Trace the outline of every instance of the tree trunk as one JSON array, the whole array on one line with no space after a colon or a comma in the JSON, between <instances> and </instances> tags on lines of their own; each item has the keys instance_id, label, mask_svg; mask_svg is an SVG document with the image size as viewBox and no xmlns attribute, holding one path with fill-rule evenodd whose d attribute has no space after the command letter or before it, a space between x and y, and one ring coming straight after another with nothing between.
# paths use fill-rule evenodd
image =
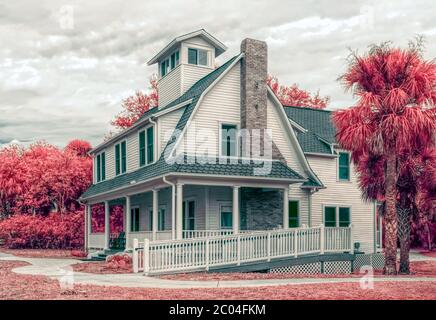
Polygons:
<instances>
[{"instance_id":1,"label":"tree trunk","mask_svg":"<svg viewBox=\"0 0 436 320\"><path fill-rule=\"evenodd\" d=\"M411 208L406 205L407 199L401 199L401 205L397 206L398 222L398 236L400 243L400 262L399 273L404 274L409 274L410 272L409 256L410 248L410 228Z\"/></svg>"},{"instance_id":2,"label":"tree trunk","mask_svg":"<svg viewBox=\"0 0 436 320\"><path fill-rule=\"evenodd\" d=\"M397 230L396 195L396 156L395 151L389 150L387 154L385 188L386 207L385 218L385 263L383 273L387 275L393 275L397 274L396 264L397 256Z\"/></svg>"}]
</instances>

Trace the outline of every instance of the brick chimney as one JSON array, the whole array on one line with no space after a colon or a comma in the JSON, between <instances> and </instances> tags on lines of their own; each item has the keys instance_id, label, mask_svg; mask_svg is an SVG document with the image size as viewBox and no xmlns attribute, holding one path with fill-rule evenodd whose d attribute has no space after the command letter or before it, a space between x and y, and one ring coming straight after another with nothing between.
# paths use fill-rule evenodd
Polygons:
<instances>
[{"instance_id":1,"label":"brick chimney","mask_svg":"<svg viewBox=\"0 0 436 320\"><path fill-rule=\"evenodd\" d=\"M260 155L264 155L263 148L263 130L267 128L267 95L268 91L267 87L268 67L268 52L267 43L263 41L247 38L242 41L241 46L241 51L244 55L241 66L241 129L247 129L251 132L252 129L261 129L261 139ZM276 145L272 141L272 158L286 162ZM252 149L249 153L247 149L246 155L252 154Z\"/></svg>"}]
</instances>

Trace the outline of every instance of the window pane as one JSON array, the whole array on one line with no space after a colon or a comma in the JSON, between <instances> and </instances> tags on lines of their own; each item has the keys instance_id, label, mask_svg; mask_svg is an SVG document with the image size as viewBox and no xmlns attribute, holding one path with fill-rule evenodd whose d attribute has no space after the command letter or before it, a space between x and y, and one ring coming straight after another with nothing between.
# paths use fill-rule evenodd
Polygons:
<instances>
[{"instance_id":1,"label":"window pane","mask_svg":"<svg viewBox=\"0 0 436 320\"><path fill-rule=\"evenodd\" d=\"M237 129L236 125L229 125L223 124L221 130L221 148L222 148L221 152L223 156L236 156L237 147L236 144L237 133Z\"/></svg>"},{"instance_id":2,"label":"window pane","mask_svg":"<svg viewBox=\"0 0 436 320\"><path fill-rule=\"evenodd\" d=\"M325 207L325 212L324 216L325 224L326 227L336 227L336 207Z\"/></svg>"},{"instance_id":3,"label":"window pane","mask_svg":"<svg viewBox=\"0 0 436 320\"><path fill-rule=\"evenodd\" d=\"M121 166L122 172L123 173L127 172L126 171L126 143L125 141L121 143L121 160L122 168Z\"/></svg>"},{"instance_id":4,"label":"window pane","mask_svg":"<svg viewBox=\"0 0 436 320\"><path fill-rule=\"evenodd\" d=\"M189 48L188 51L188 63L191 64L197 65L198 64L197 59L197 51L198 50Z\"/></svg>"},{"instance_id":5,"label":"window pane","mask_svg":"<svg viewBox=\"0 0 436 320\"><path fill-rule=\"evenodd\" d=\"M116 171L116 175L119 175L120 173L120 146L118 143L115 147L115 163Z\"/></svg>"},{"instance_id":6,"label":"window pane","mask_svg":"<svg viewBox=\"0 0 436 320\"><path fill-rule=\"evenodd\" d=\"M174 69L176 65L176 57L174 52L171 56L171 69Z\"/></svg>"},{"instance_id":7,"label":"window pane","mask_svg":"<svg viewBox=\"0 0 436 320\"><path fill-rule=\"evenodd\" d=\"M145 165L146 155L145 157L146 152L145 145L145 131L141 131L139 134L139 152L140 166L141 166Z\"/></svg>"},{"instance_id":8,"label":"window pane","mask_svg":"<svg viewBox=\"0 0 436 320\"><path fill-rule=\"evenodd\" d=\"M104 151L101 155L101 180L104 181L105 179L105 153Z\"/></svg>"},{"instance_id":9,"label":"window pane","mask_svg":"<svg viewBox=\"0 0 436 320\"><path fill-rule=\"evenodd\" d=\"M299 227L299 222L298 201L289 201L289 227L294 228Z\"/></svg>"},{"instance_id":10,"label":"window pane","mask_svg":"<svg viewBox=\"0 0 436 320\"><path fill-rule=\"evenodd\" d=\"M132 209L131 210L131 231L134 232L138 232L139 230L139 208L134 208Z\"/></svg>"},{"instance_id":11,"label":"window pane","mask_svg":"<svg viewBox=\"0 0 436 320\"><path fill-rule=\"evenodd\" d=\"M147 130L147 163L152 163L154 160L154 127L149 127Z\"/></svg>"},{"instance_id":12,"label":"window pane","mask_svg":"<svg viewBox=\"0 0 436 320\"><path fill-rule=\"evenodd\" d=\"M232 213L231 208L223 207L222 210L223 210L221 213L221 229L232 229Z\"/></svg>"},{"instance_id":13,"label":"window pane","mask_svg":"<svg viewBox=\"0 0 436 320\"><path fill-rule=\"evenodd\" d=\"M208 52L204 50L200 50L199 49L198 54L199 65L207 66L208 64Z\"/></svg>"},{"instance_id":14,"label":"window pane","mask_svg":"<svg viewBox=\"0 0 436 320\"><path fill-rule=\"evenodd\" d=\"M97 178L97 182L100 182L101 178L101 168L100 155L97 155L96 162L97 166L96 167Z\"/></svg>"},{"instance_id":15,"label":"window pane","mask_svg":"<svg viewBox=\"0 0 436 320\"><path fill-rule=\"evenodd\" d=\"M164 60L161 64L161 75L162 77L166 75L166 67L165 62Z\"/></svg>"},{"instance_id":16,"label":"window pane","mask_svg":"<svg viewBox=\"0 0 436 320\"><path fill-rule=\"evenodd\" d=\"M179 51L176 51L175 53L175 57L176 63L175 64L176 66L179 65L180 59L179 55Z\"/></svg>"},{"instance_id":17,"label":"window pane","mask_svg":"<svg viewBox=\"0 0 436 320\"><path fill-rule=\"evenodd\" d=\"M342 227L348 227L351 221L350 220L350 208L348 208L342 207L344 208L339 208L339 226Z\"/></svg>"}]
</instances>

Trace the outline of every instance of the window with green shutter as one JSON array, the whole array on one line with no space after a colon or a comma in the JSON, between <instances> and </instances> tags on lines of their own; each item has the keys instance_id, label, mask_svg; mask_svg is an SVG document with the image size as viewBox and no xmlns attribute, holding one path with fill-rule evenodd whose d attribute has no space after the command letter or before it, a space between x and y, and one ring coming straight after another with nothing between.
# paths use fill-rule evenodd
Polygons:
<instances>
[{"instance_id":1,"label":"window with green shutter","mask_svg":"<svg viewBox=\"0 0 436 320\"><path fill-rule=\"evenodd\" d=\"M198 63L198 59L197 55L199 50L190 48L188 50L188 63L190 64L197 65Z\"/></svg>"},{"instance_id":2,"label":"window with green shutter","mask_svg":"<svg viewBox=\"0 0 436 320\"><path fill-rule=\"evenodd\" d=\"M148 164L153 162L154 160L154 126L147 128L147 162Z\"/></svg>"},{"instance_id":3,"label":"window with green shutter","mask_svg":"<svg viewBox=\"0 0 436 320\"><path fill-rule=\"evenodd\" d=\"M101 180L101 162L100 160L101 156L99 155L97 155L96 160L96 176L97 182L100 182Z\"/></svg>"},{"instance_id":4,"label":"window with green shutter","mask_svg":"<svg viewBox=\"0 0 436 320\"><path fill-rule=\"evenodd\" d=\"M299 227L299 202L297 201L289 201L289 227L291 228L295 228Z\"/></svg>"},{"instance_id":5,"label":"window with green shutter","mask_svg":"<svg viewBox=\"0 0 436 320\"><path fill-rule=\"evenodd\" d=\"M225 205L221 206L221 217L220 219L221 221L220 226L221 224L221 229L232 229L233 222L232 211L232 206L223 206Z\"/></svg>"},{"instance_id":6,"label":"window with green shutter","mask_svg":"<svg viewBox=\"0 0 436 320\"><path fill-rule=\"evenodd\" d=\"M145 131L141 131L139 134L139 158L140 166L142 166L146 164L146 154L145 135Z\"/></svg>"},{"instance_id":7,"label":"window with green shutter","mask_svg":"<svg viewBox=\"0 0 436 320\"><path fill-rule=\"evenodd\" d=\"M121 171L120 164L121 163L120 158L120 145L118 144L116 145L115 146L115 167L116 175L119 175Z\"/></svg>"},{"instance_id":8,"label":"window with green shutter","mask_svg":"<svg viewBox=\"0 0 436 320\"><path fill-rule=\"evenodd\" d=\"M105 152L102 152L101 155L101 179L103 182L106 178L106 174L105 163L106 163L105 156Z\"/></svg>"},{"instance_id":9,"label":"window with green shutter","mask_svg":"<svg viewBox=\"0 0 436 320\"><path fill-rule=\"evenodd\" d=\"M338 167L339 173L339 180L344 180L349 181L350 179L350 163L349 154L347 153L339 153L339 157L338 161L339 161Z\"/></svg>"},{"instance_id":10,"label":"window with green shutter","mask_svg":"<svg viewBox=\"0 0 436 320\"><path fill-rule=\"evenodd\" d=\"M125 173L127 168L126 149L126 143L124 140L121 144L121 173Z\"/></svg>"}]
</instances>

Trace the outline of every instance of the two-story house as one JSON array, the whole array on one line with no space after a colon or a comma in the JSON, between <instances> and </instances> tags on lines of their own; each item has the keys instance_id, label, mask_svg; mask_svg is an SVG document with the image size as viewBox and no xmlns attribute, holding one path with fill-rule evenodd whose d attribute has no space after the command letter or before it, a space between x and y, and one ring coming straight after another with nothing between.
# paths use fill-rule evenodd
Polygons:
<instances>
[{"instance_id":1,"label":"two-story house","mask_svg":"<svg viewBox=\"0 0 436 320\"><path fill-rule=\"evenodd\" d=\"M109 249L111 241L109 226L111 205L123 204L126 248L131 250L135 239L148 239L153 243L183 243L187 239L234 237L240 234L259 234L273 230L313 230L312 251L320 250L318 242L324 246L333 241L359 242L361 251L376 252L377 234L374 204L362 201L350 155L337 147L329 111L283 106L267 85L268 67L267 43L258 40L246 39L242 41L240 53L217 68L215 59L227 50L226 46L203 29L175 38L147 63L158 67L159 106L149 110L132 126L94 148L91 152L94 158L94 182L81 198L86 205L86 243L88 249ZM94 233L90 221L91 205L105 203L105 234ZM283 236L273 247L263 248L270 254L280 246L286 249L292 240ZM346 239L341 238L342 229L347 230ZM257 244L249 244L252 251ZM271 242L271 235L265 236Z\"/></svg>"}]
</instances>

